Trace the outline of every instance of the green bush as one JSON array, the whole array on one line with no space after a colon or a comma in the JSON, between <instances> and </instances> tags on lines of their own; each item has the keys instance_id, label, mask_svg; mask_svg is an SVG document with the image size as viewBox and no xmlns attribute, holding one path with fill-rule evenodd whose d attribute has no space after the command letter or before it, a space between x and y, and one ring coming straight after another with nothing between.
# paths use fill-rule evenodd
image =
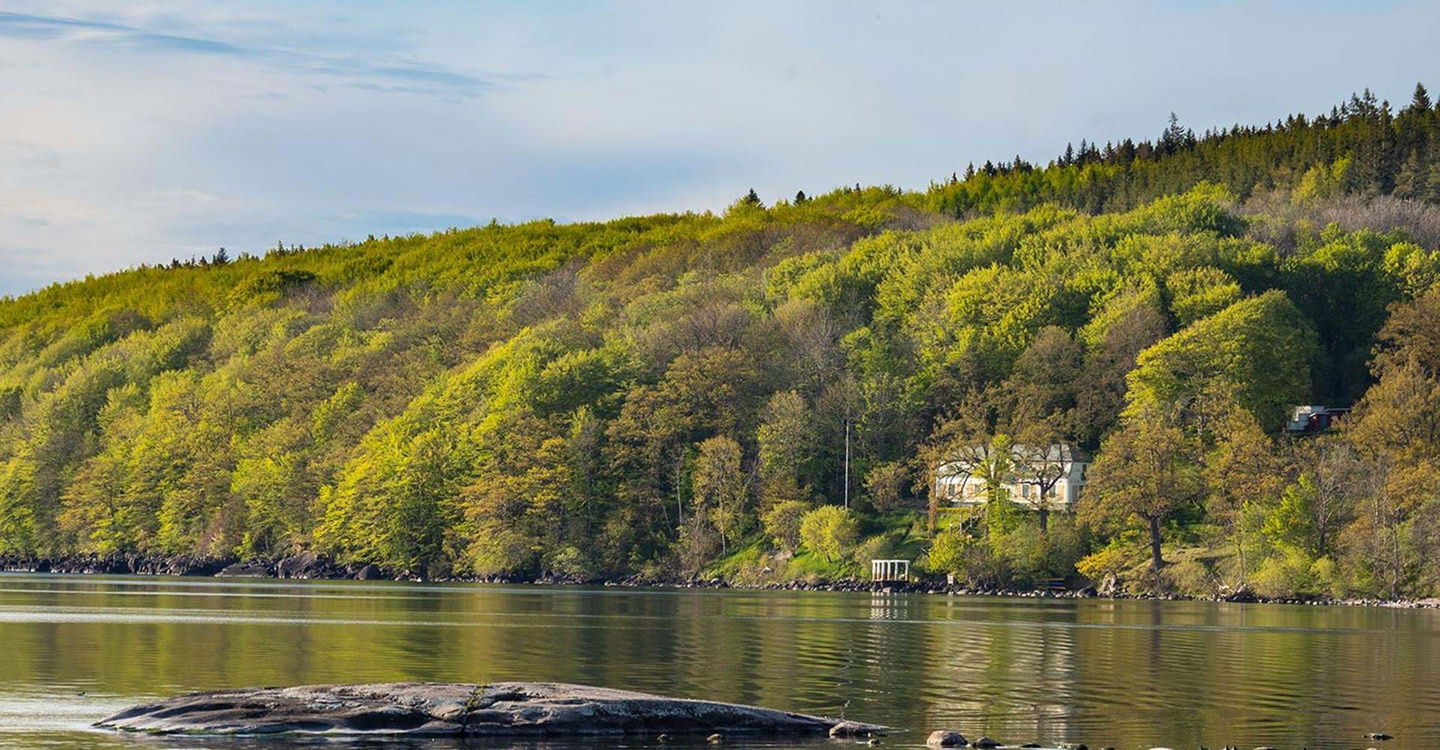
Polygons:
<instances>
[{"instance_id":1,"label":"green bush","mask_svg":"<svg viewBox=\"0 0 1440 750\"><path fill-rule=\"evenodd\" d=\"M1286 548L1263 560L1250 579L1250 583L1257 594L1267 597L1306 597L1330 595L1336 592L1335 563L1328 558L1312 558L1297 548Z\"/></svg>"},{"instance_id":2,"label":"green bush","mask_svg":"<svg viewBox=\"0 0 1440 750\"><path fill-rule=\"evenodd\" d=\"M858 537L859 529L858 520L852 512L839 506L827 505L813 509L803 516L800 526L800 538L805 547L829 562L841 561L850 551Z\"/></svg>"},{"instance_id":3,"label":"green bush","mask_svg":"<svg viewBox=\"0 0 1440 750\"><path fill-rule=\"evenodd\" d=\"M855 549L854 556L857 563L863 568L867 567L870 561L878 559L895 559L898 554L900 540L897 534L891 533L882 533L865 538Z\"/></svg>"},{"instance_id":4,"label":"green bush","mask_svg":"<svg viewBox=\"0 0 1440 750\"><path fill-rule=\"evenodd\" d=\"M779 502L762 515L762 522L766 534L778 549L791 552L795 551L801 543L801 529L802 519L810 509L810 504L802 501L791 500Z\"/></svg>"},{"instance_id":5,"label":"green bush","mask_svg":"<svg viewBox=\"0 0 1440 750\"><path fill-rule=\"evenodd\" d=\"M1106 579L1112 576L1118 579L1124 571L1132 566L1137 555L1136 551L1126 544L1112 543L1080 559L1075 566L1076 570L1098 586Z\"/></svg>"}]
</instances>

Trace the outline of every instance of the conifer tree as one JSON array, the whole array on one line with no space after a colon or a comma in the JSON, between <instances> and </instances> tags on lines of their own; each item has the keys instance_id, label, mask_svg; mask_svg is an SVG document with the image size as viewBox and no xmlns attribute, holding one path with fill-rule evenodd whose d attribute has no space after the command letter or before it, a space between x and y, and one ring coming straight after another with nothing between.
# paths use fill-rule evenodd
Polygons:
<instances>
[{"instance_id":1,"label":"conifer tree","mask_svg":"<svg viewBox=\"0 0 1440 750\"><path fill-rule=\"evenodd\" d=\"M1409 110L1416 112L1426 112L1431 108L1432 104L1427 90L1423 83L1417 82L1412 96L1412 100Z\"/></svg>"}]
</instances>

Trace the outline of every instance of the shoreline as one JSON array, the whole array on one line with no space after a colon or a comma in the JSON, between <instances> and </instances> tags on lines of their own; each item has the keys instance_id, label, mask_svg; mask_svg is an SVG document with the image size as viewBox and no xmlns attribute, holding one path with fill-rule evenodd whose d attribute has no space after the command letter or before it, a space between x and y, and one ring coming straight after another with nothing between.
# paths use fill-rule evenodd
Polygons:
<instances>
[{"instance_id":1,"label":"shoreline","mask_svg":"<svg viewBox=\"0 0 1440 750\"><path fill-rule=\"evenodd\" d=\"M580 579L563 577L457 576L430 578L407 574L392 574L372 564L338 563L309 552L282 558L245 560L184 555L164 556L134 554L100 555L68 555L55 558L0 555L0 572L79 575L143 575L200 578L221 578L271 580L340 580L576 586L638 588L723 589L766 591L865 592L881 594L913 594L1040 599L1093 599L1151 601L1175 601L1412 609L1440 609L1440 597L1394 600L1371 598L1340 599L1331 597L1263 597L1247 591L1237 595L1196 596L1171 593L1137 592L1099 593L1092 587L1069 589L975 588L938 581L879 582L855 579L745 583L716 578L653 579L635 575L613 578Z\"/></svg>"}]
</instances>

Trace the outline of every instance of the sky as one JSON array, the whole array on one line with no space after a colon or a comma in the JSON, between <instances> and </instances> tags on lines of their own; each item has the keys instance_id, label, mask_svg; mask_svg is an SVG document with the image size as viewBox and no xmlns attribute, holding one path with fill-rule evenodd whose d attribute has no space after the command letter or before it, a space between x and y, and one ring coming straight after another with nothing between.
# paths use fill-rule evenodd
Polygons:
<instances>
[{"instance_id":1,"label":"sky","mask_svg":"<svg viewBox=\"0 0 1440 750\"><path fill-rule=\"evenodd\" d=\"M1403 105L1418 80L1440 91L1440 6L1434 3L1044 2L621 2L149 2L0 0L0 294L20 294L55 282L178 257L343 240L547 217L570 222L653 212L721 210L752 186L765 200L862 182L917 189L985 159L1049 160L1072 141L1154 137L1172 111L1192 128L1272 121L1290 112L1322 112L1364 87Z\"/></svg>"}]
</instances>

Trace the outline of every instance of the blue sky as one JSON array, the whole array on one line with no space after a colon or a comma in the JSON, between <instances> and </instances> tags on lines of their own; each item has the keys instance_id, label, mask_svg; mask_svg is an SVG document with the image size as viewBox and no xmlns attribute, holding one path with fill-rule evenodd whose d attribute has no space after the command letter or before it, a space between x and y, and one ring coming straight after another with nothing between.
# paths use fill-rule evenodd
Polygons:
<instances>
[{"instance_id":1,"label":"blue sky","mask_svg":"<svg viewBox=\"0 0 1440 750\"><path fill-rule=\"evenodd\" d=\"M1048 159L1072 140L1153 136L1172 110L1195 129L1323 110L1364 86L1403 104L1418 79L1440 90L1440 5L1421 3L1054 3L649 2L645 3L117 2L0 2L0 294L22 293L51 282L176 257L341 239L543 217L574 221L645 212L720 209L753 185L765 199L859 182L917 188L986 158Z\"/></svg>"}]
</instances>

